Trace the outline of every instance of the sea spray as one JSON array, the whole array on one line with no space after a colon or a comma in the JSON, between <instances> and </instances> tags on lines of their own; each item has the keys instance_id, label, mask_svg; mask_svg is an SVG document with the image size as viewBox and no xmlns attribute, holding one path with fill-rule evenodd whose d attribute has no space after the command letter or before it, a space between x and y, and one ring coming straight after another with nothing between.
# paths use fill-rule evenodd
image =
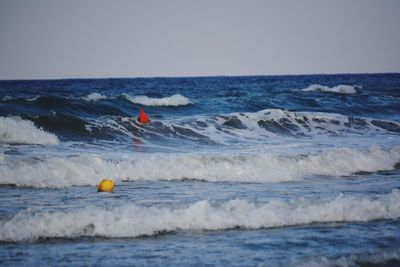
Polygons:
<instances>
[{"instance_id":1,"label":"sea spray","mask_svg":"<svg viewBox=\"0 0 400 267\"><path fill-rule=\"evenodd\" d=\"M28 120L24 120L19 117L0 117L0 143L7 144L27 144L50 145L55 145L59 143L59 141L56 135L47 132L42 129L36 127L33 122Z\"/></svg>"}]
</instances>

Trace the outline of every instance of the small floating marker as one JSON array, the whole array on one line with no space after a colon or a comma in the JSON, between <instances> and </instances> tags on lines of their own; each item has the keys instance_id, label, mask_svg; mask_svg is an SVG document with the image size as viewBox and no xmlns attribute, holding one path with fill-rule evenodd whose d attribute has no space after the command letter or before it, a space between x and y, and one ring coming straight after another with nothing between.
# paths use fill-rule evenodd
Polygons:
<instances>
[{"instance_id":1,"label":"small floating marker","mask_svg":"<svg viewBox=\"0 0 400 267\"><path fill-rule=\"evenodd\" d=\"M138 121L141 123L146 123L150 122L149 116L145 113L143 108L141 108L140 111L139 118L138 116Z\"/></svg>"},{"instance_id":2,"label":"small floating marker","mask_svg":"<svg viewBox=\"0 0 400 267\"><path fill-rule=\"evenodd\" d=\"M112 192L114 187L114 184L113 180L109 179L103 179L98 185L98 192Z\"/></svg>"}]
</instances>

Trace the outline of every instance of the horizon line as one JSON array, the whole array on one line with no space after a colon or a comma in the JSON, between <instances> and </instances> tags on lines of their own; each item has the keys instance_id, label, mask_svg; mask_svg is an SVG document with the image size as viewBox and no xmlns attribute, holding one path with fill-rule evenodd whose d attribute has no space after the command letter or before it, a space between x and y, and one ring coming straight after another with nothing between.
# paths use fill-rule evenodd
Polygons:
<instances>
[{"instance_id":1,"label":"horizon line","mask_svg":"<svg viewBox=\"0 0 400 267\"><path fill-rule=\"evenodd\" d=\"M234 77L266 77L271 76L269 77L276 76L303 76L334 75L367 75L380 74L378 75L387 74L400 74L400 72L395 72L389 71L391 72L355 72L343 73L339 72L335 73L315 73L281 74L245 74L233 75L227 74L229 75L192 75L184 76L186 75L178 76L173 75L159 76L130 76L132 77L124 76L97 77L69 77L47 78L26 78L8 79L4 79L0 78L0 82L7 81L45 81L68 80L79 80L102 79L156 79L169 78L173 79L186 78L199 78Z\"/></svg>"}]
</instances>

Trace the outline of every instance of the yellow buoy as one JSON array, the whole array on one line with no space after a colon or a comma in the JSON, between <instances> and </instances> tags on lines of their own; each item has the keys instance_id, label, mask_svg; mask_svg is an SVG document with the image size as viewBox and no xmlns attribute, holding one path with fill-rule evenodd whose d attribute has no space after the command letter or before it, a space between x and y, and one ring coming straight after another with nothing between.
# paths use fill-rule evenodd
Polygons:
<instances>
[{"instance_id":1,"label":"yellow buoy","mask_svg":"<svg viewBox=\"0 0 400 267\"><path fill-rule=\"evenodd\" d=\"M98 192L112 192L114 187L114 183L113 180L107 179L103 179L98 185Z\"/></svg>"}]
</instances>

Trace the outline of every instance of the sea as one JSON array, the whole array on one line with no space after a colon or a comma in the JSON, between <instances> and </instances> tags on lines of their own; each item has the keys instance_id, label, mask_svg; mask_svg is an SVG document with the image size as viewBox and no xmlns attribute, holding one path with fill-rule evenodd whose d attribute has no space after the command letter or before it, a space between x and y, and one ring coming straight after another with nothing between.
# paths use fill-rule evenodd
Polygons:
<instances>
[{"instance_id":1,"label":"sea","mask_svg":"<svg viewBox=\"0 0 400 267\"><path fill-rule=\"evenodd\" d=\"M269 76L81 79L0 81L0 266L369 266L400 266L400 73L382 74L356 74ZM102 179L112 179L115 184L113 192L98 192L97 186ZM140 108L144 108L151 121L145 125L137 121Z\"/></svg>"}]
</instances>

